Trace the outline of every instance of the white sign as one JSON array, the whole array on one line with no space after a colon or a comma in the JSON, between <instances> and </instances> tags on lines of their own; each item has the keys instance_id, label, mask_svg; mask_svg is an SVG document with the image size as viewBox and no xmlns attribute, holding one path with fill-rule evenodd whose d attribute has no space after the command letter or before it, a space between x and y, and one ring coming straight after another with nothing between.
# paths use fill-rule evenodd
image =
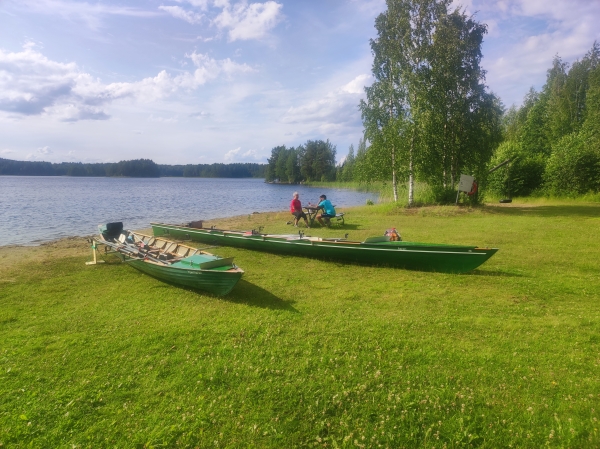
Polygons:
<instances>
[{"instance_id":1,"label":"white sign","mask_svg":"<svg viewBox=\"0 0 600 449\"><path fill-rule=\"evenodd\" d=\"M473 186L474 178L473 176L472 176L461 174L458 189L458 191L467 192L467 193L471 191Z\"/></svg>"}]
</instances>

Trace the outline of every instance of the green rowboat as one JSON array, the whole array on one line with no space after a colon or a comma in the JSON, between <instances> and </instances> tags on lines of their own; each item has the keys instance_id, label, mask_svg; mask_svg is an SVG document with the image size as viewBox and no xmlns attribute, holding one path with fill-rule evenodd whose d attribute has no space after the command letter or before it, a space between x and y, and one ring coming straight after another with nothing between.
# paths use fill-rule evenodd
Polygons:
<instances>
[{"instance_id":1,"label":"green rowboat","mask_svg":"<svg viewBox=\"0 0 600 449\"><path fill-rule=\"evenodd\" d=\"M372 265L380 265L415 270L454 273L462 273L470 271L481 265L497 252L497 248L481 248L474 246L419 243L399 241L392 241L386 236L369 238L362 242L305 236L301 233L289 235L274 235L251 232L198 228L182 225L151 223L154 236L196 241L214 245L221 245L282 254Z\"/></svg>"},{"instance_id":2,"label":"green rowboat","mask_svg":"<svg viewBox=\"0 0 600 449\"><path fill-rule=\"evenodd\" d=\"M136 232L122 230L122 223L118 222L99 226L100 236L94 240L95 244L103 245L117 254L123 261L138 270L162 281L208 292L217 295L227 295L241 278L244 272L233 263L233 258L223 258L198 249L162 238L157 238Z\"/></svg>"}]
</instances>

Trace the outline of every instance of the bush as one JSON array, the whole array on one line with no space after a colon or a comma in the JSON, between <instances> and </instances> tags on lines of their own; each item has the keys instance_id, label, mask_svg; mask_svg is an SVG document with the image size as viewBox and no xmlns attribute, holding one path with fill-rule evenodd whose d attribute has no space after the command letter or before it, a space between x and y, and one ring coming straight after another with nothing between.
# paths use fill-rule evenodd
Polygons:
<instances>
[{"instance_id":1,"label":"bush","mask_svg":"<svg viewBox=\"0 0 600 449\"><path fill-rule=\"evenodd\" d=\"M500 196L525 196L529 195L543 186L544 179L545 163L544 156L540 154L528 154L523 152L521 146L514 142L509 141L501 144L498 149L494 158L490 164L490 169L508 159L513 160L510 164L497 170L489 175L487 187L491 193Z\"/></svg>"},{"instance_id":2,"label":"bush","mask_svg":"<svg viewBox=\"0 0 600 449\"><path fill-rule=\"evenodd\" d=\"M553 147L552 155L548 161L544 178L546 191L550 194L557 195L596 193L600 191L600 150L597 139L591 137L582 132L582 133L568 135L559 140Z\"/></svg>"},{"instance_id":3,"label":"bush","mask_svg":"<svg viewBox=\"0 0 600 449\"><path fill-rule=\"evenodd\" d=\"M431 197L427 199L429 203L440 205L454 204L456 202L457 190L448 187L438 186L431 186L430 191Z\"/></svg>"}]
</instances>

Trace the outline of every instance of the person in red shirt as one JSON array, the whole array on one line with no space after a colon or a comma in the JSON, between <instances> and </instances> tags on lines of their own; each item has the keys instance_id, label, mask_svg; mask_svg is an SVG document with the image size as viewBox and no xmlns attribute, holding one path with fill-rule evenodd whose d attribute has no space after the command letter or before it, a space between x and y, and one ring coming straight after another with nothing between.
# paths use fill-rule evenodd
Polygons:
<instances>
[{"instance_id":1,"label":"person in red shirt","mask_svg":"<svg viewBox=\"0 0 600 449\"><path fill-rule=\"evenodd\" d=\"M293 192L293 198L290 204L290 211L295 218L294 226L297 227L299 219L302 218L304 219L307 228L310 228L307 218L306 214L303 212L298 192Z\"/></svg>"}]
</instances>

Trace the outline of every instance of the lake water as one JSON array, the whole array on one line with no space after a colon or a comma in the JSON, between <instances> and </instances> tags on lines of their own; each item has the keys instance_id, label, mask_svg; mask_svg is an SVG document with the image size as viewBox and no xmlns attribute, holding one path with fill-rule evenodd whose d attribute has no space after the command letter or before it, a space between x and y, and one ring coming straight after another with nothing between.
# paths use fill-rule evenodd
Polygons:
<instances>
[{"instance_id":1,"label":"lake water","mask_svg":"<svg viewBox=\"0 0 600 449\"><path fill-rule=\"evenodd\" d=\"M323 193L339 207L365 204L367 199L377 200L376 195L348 190L267 184L261 179L167 178L145 179L123 178L29 177L0 176L0 246L16 244L23 245L32 245L69 236L83 236L96 234L98 224L121 220L128 229L148 228L151 221L177 223L233 216L258 212L288 210L293 191L298 191L303 205L309 202L317 203L319 195Z\"/></svg>"}]
</instances>

